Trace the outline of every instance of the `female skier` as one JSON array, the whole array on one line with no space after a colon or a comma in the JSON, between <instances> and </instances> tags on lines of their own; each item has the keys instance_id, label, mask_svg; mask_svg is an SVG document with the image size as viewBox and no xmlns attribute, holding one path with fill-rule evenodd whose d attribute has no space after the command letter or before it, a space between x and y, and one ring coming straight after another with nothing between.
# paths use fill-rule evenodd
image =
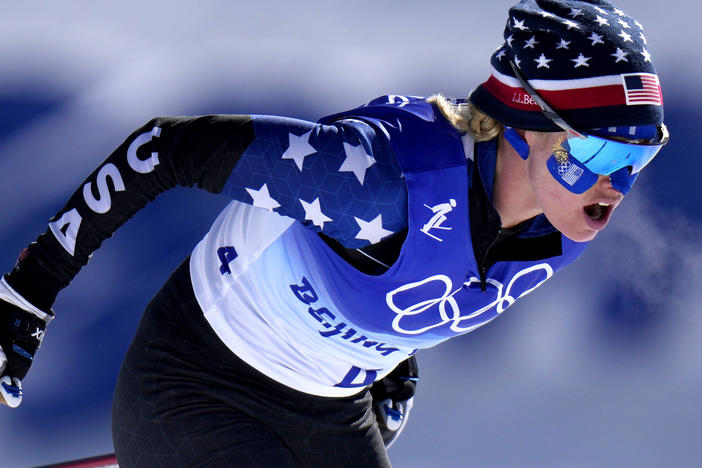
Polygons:
<instances>
[{"instance_id":1,"label":"female skier","mask_svg":"<svg viewBox=\"0 0 702 468\"><path fill-rule=\"evenodd\" d=\"M0 395L8 406L22 402L22 383L52 317L52 302L105 239L155 196L175 186L197 186L232 198L208 232L148 305L118 377L113 408L113 436L120 466L299 466L390 467L386 448L406 422L417 378L414 353L486 324L577 257L606 224L639 173L667 141L660 88L640 23L605 1L524 0L510 9L502 45L491 57L491 75L465 101L390 95L313 123L288 118L252 115L155 118L137 130L84 182L0 283Z\"/></svg>"}]
</instances>

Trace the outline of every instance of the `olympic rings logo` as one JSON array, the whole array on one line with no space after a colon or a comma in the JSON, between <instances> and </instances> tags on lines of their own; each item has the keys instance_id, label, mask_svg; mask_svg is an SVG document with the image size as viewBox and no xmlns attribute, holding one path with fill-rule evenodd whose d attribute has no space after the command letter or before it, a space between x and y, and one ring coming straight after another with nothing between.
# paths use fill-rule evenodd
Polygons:
<instances>
[{"instance_id":1,"label":"olympic rings logo","mask_svg":"<svg viewBox=\"0 0 702 468\"><path fill-rule=\"evenodd\" d=\"M562 177L566 174L572 165L572 163L565 161L567 162L561 163L559 164L557 170L558 174Z\"/></svg>"},{"instance_id":2,"label":"olympic rings logo","mask_svg":"<svg viewBox=\"0 0 702 468\"><path fill-rule=\"evenodd\" d=\"M396 315L392 322L392 327L396 332L408 335L417 335L448 324L450 329L457 334L468 332L485 324L500 314L510 306L519 298L533 291L553 275L553 268L548 263L542 263L521 270L511 278L506 287L500 282L491 278L486 279L486 283L494 288L497 294L494 300L482 307L466 315L462 314L455 296L463 289L481 281L473 276L459 288L454 290L451 279L444 275L434 275L417 282L409 283L393 290L386 294L386 302L388 306ZM418 289L437 283L442 292L440 297L423 300L405 307L398 306L395 301L396 296L409 291L412 295L420 293ZM535 278L544 275L534 286L525 290L514 297L512 291L515 283L518 279L530 275ZM414 317L415 327L407 325L408 317ZM428 315L422 319L416 320L419 315ZM418 320L422 326L417 325Z\"/></svg>"}]
</instances>

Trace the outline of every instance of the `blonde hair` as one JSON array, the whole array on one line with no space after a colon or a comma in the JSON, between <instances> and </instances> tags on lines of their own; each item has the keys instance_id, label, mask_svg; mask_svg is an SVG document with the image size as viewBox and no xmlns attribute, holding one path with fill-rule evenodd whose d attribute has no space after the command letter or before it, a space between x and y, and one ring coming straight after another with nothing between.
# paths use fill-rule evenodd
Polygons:
<instances>
[{"instance_id":1,"label":"blonde hair","mask_svg":"<svg viewBox=\"0 0 702 468\"><path fill-rule=\"evenodd\" d=\"M446 119L460 132L469 134L476 141L486 141L496 138L504 128L502 123L494 119L486 114L470 102L458 104L451 103L447 98L440 94L436 94L427 99L427 102L435 105Z\"/></svg>"}]
</instances>

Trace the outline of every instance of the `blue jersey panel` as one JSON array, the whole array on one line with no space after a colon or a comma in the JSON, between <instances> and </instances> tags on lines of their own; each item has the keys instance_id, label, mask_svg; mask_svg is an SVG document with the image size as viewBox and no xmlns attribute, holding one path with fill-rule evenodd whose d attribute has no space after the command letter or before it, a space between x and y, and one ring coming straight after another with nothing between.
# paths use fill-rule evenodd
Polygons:
<instances>
[{"instance_id":1,"label":"blue jersey panel","mask_svg":"<svg viewBox=\"0 0 702 468\"><path fill-rule=\"evenodd\" d=\"M394 233L407 228L407 193L400 168L385 135L360 120L346 120L329 126L288 118L265 116L253 116L255 139L246 150L228 180L223 192L233 198L294 218L313 230L337 239L345 246L355 248L367 245L376 239L363 237L363 225L379 218L386 232Z\"/></svg>"}]
</instances>

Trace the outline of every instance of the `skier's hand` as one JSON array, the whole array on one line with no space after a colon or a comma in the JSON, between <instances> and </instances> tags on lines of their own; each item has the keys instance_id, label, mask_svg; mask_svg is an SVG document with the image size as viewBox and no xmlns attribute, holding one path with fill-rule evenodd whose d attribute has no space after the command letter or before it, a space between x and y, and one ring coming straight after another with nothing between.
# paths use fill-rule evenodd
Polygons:
<instances>
[{"instance_id":1,"label":"skier's hand","mask_svg":"<svg viewBox=\"0 0 702 468\"><path fill-rule=\"evenodd\" d=\"M402 362L389 374L385 378L374 383L371 387L370 391L373 397L373 408L377 418L379 427L386 447L390 446L399 436L406 424L413 405L413 400L418 380L418 367L415 357L411 356L410 358Z\"/></svg>"},{"instance_id":2,"label":"skier's hand","mask_svg":"<svg viewBox=\"0 0 702 468\"><path fill-rule=\"evenodd\" d=\"M3 277L0 281L0 403L13 407L18 407L22 400L22 386L21 381L26 375L32 363L35 353L41 344L46 326L53 317L52 311L45 312L35 307L25 299L10 286Z\"/></svg>"}]
</instances>

